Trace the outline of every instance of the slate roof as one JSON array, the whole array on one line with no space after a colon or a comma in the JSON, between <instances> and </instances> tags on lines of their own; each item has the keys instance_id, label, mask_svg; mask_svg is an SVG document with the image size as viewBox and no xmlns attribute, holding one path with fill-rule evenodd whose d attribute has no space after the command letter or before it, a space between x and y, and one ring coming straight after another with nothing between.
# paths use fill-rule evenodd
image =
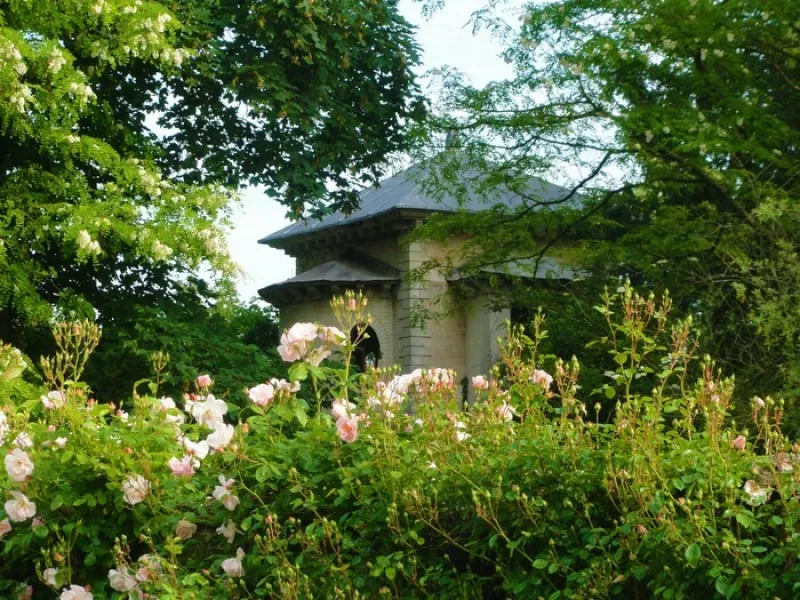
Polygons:
<instances>
[{"instance_id":1,"label":"slate roof","mask_svg":"<svg viewBox=\"0 0 800 600\"><path fill-rule=\"evenodd\" d=\"M434 199L420 189L427 172L426 168L416 165L383 181L380 186L362 192L360 206L348 216L340 211L327 216L320 220L304 220L292 224L259 240L260 244L277 245L292 238L339 226L348 225L376 217L397 210L405 210L435 213L453 213L461 209L471 212L477 212L501 204L514 208L526 202L521 196L510 190L497 190L490 196L469 189L461 206L457 198L449 194ZM544 208L548 202L557 202L565 197L569 193L567 189L533 177L525 194L540 200L544 205L538 209ZM464 181L468 182L476 177L476 172L465 169Z\"/></svg>"},{"instance_id":2,"label":"slate roof","mask_svg":"<svg viewBox=\"0 0 800 600\"><path fill-rule=\"evenodd\" d=\"M520 259L510 261L502 265L481 267L481 272L485 273L505 275L512 277L543 279L566 280L570 281L583 278L588 274L584 271L565 264L557 258L545 256L540 259L537 266L536 259ZM464 277L456 270L448 277L448 281L456 281ZM533 273L534 267L536 270L535 277Z\"/></svg>"},{"instance_id":3,"label":"slate roof","mask_svg":"<svg viewBox=\"0 0 800 600\"><path fill-rule=\"evenodd\" d=\"M258 292L261 297L269 301L276 294L292 288L299 288L317 285L334 285L351 286L356 284L379 283L396 283L400 281L400 271L392 266L370 257L360 257L356 260L343 257L338 259L324 263L287 280L262 288Z\"/></svg>"}]
</instances>

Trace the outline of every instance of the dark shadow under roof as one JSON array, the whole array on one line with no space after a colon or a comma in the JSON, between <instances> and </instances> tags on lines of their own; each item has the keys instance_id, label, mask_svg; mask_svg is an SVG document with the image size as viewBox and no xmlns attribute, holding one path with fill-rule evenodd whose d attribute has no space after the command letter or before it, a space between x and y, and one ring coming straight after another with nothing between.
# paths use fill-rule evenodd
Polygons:
<instances>
[{"instance_id":1,"label":"dark shadow under roof","mask_svg":"<svg viewBox=\"0 0 800 600\"><path fill-rule=\"evenodd\" d=\"M380 186L362 192L359 208L347 216L340 211L327 216L320 220L305 220L294 223L259 240L261 244L272 245L296 237L373 218L395 210L403 210L436 213L454 213L458 211L477 212L501 205L513 208L523 205L527 200L510 189L495 189L490 193L471 190L469 182L478 178L478 172L466 169L462 177L467 192L461 202L448 192L435 199L421 189L430 171L423 167L415 165L383 181ZM535 198L543 204L537 209L546 208L549 202L559 207L558 202L564 199L571 191L537 178L530 178L523 193L530 198Z\"/></svg>"}]
</instances>

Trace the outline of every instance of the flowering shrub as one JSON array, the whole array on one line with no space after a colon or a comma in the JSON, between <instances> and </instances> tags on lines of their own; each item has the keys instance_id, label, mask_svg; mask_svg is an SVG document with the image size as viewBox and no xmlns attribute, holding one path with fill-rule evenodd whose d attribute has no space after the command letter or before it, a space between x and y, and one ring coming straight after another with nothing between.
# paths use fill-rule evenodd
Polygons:
<instances>
[{"instance_id":1,"label":"flowering shrub","mask_svg":"<svg viewBox=\"0 0 800 600\"><path fill-rule=\"evenodd\" d=\"M545 335L543 317L538 316L529 335L514 327L501 343L502 365L473 381L477 398L471 407L461 407L454 372L440 368L402 374L387 368L353 376L348 368L356 344L341 332L356 327L362 337L369 321L364 298L349 294L332 302L342 329L299 323L286 332L278 352L291 364L289 381L252 382L249 406L239 410L214 397L213 376L198 377L194 393L176 400L159 396L157 385L120 407L96 401L75 375L99 333L87 324L60 329L62 351L43 369L50 386L40 397L2 406L0 429L6 464L0 477L5 499L0 515L0 596L28 598L227 598L536 597L795 598L800 578L798 529L799 453L780 433L781 403L754 399L752 421L744 430L726 417L733 383L716 372L712 360L696 358L696 341L689 322L668 323L669 299L642 298L627 287L622 295L606 296L599 310L608 318L609 335L601 341L619 366L597 392L619 399L612 423L599 422L578 383L578 360L558 361L549 374L538 361L537 346Z\"/></svg>"}]
</instances>

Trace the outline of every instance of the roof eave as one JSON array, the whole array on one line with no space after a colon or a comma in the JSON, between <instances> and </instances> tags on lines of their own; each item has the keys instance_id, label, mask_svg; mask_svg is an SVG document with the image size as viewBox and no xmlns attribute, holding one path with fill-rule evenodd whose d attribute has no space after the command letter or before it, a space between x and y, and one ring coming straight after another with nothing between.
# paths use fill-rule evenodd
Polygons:
<instances>
[{"instance_id":1,"label":"roof eave","mask_svg":"<svg viewBox=\"0 0 800 600\"><path fill-rule=\"evenodd\" d=\"M448 212L397 207L386 211L348 222L340 223L322 228L318 230L292 234L285 236L276 237L272 234L258 240L258 243L291 253L292 248L303 245L313 240L319 240L346 235L350 235L356 230L383 222L395 222L399 228L403 228L403 222L414 221L426 218L438 212Z\"/></svg>"}]
</instances>

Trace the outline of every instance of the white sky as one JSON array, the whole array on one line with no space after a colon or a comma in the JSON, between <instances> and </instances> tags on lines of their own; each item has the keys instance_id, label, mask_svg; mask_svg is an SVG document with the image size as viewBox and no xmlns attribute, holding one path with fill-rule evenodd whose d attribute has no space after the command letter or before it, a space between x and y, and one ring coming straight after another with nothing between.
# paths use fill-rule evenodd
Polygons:
<instances>
[{"instance_id":1,"label":"white sky","mask_svg":"<svg viewBox=\"0 0 800 600\"><path fill-rule=\"evenodd\" d=\"M474 85L482 86L491 81L511 76L511 68L499 57L500 45L483 31L474 37L468 23L471 13L485 5L486 0L449 0L445 9L428 19L422 18L419 4L411 0L400 0L400 12L418 28L417 40L423 51L423 64L420 74L426 70L447 65L456 68L466 74ZM233 216L233 228L228 237L230 253L245 273L238 283L240 298L247 300L257 295L257 289L292 277L295 273L294 261L281 251L257 244L257 240L289 224L285 216L285 208L258 188L247 188L242 195L242 203Z\"/></svg>"}]
</instances>

